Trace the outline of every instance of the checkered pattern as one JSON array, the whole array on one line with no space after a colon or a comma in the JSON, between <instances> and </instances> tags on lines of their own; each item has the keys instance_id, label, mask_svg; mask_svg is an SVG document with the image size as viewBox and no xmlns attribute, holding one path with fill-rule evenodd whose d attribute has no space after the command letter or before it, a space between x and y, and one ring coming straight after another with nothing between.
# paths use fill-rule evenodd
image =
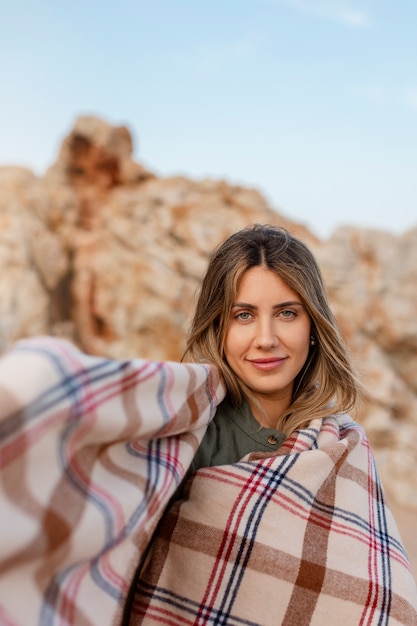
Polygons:
<instances>
[{"instance_id":1,"label":"checkered pattern","mask_svg":"<svg viewBox=\"0 0 417 626\"><path fill-rule=\"evenodd\" d=\"M363 430L348 416L315 421L286 441L275 456L255 454L236 464L200 469L189 481L184 499L175 503L164 517L153 544L152 552L138 582L129 626L141 624L152 625L298 626L308 624L324 626L417 624L417 590L395 522L386 504L371 452Z\"/></svg>"},{"instance_id":2,"label":"checkered pattern","mask_svg":"<svg viewBox=\"0 0 417 626\"><path fill-rule=\"evenodd\" d=\"M0 626L108 625L121 623L126 598L138 563L165 507L188 468L207 426L224 394L217 371L206 365L152 362L143 360L117 361L85 355L66 342L50 338L38 338L17 343L0 361Z\"/></svg>"}]
</instances>

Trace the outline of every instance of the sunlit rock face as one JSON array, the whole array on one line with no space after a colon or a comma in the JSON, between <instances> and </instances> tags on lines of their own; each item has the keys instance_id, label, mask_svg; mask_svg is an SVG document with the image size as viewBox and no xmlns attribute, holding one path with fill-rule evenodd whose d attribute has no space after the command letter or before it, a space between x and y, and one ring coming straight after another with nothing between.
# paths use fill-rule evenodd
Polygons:
<instances>
[{"instance_id":1,"label":"sunlit rock face","mask_svg":"<svg viewBox=\"0 0 417 626\"><path fill-rule=\"evenodd\" d=\"M24 168L0 167L0 347L3 351L17 338L46 333L66 337L86 351L117 358L136 357L176 360L181 357L199 283L211 252L228 234L255 222L283 225L310 245L319 260L332 303L369 394L364 400L359 418L368 430L386 488L395 501L417 508L417 228L397 237L385 232L348 227L339 229L326 241L319 240L303 226L289 220L270 207L258 191L218 180L190 180L184 177L160 178L132 159L132 139L128 128L112 126L95 117L80 117L63 142L56 163L40 179Z\"/></svg>"}]
</instances>

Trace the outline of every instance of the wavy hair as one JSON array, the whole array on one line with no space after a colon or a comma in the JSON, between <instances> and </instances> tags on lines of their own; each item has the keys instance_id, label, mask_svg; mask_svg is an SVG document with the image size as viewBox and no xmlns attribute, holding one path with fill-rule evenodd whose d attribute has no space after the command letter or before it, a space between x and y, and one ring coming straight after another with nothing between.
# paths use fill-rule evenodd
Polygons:
<instances>
[{"instance_id":1,"label":"wavy hair","mask_svg":"<svg viewBox=\"0 0 417 626\"><path fill-rule=\"evenodd\" d=\"M317 340L310 348L306 362L295 380L291 404L280 418L276 427L288 436L295 430L306 426L312 419L351 411L357 404L360 386L339 327L329 305L320 269L312 253L306 245L283 228L266 225L255 224L232 235L214 251L210 258L206 273L202 283L183 358L195 361L206 361L216 364L223 374L228 395L234 405L239 405L245 397L250 404L261 408L248 387L239 379L227 363L224 353L225 338L231 311L237 292L239 281L245 271L256 266L263 266L274 272L299 295L311 321L311 335Z\"/></svg>"}]
</instances>

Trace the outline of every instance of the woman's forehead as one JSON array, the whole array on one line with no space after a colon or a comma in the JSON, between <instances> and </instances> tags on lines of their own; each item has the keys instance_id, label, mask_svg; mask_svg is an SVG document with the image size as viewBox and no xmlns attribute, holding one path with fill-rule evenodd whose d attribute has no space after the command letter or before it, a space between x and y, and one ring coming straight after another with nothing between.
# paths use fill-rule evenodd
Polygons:
<instances>
[{"instance_id":1,"label":"woman's forehead","mask_svg":"<svg viewBox=\"0 0 417 626\"><path fill-rule=\"evenodd\" d=\"M237 284L235 298L244 295L248 297L257 298L269 294L284 297L284 299L301 300L299 293L292 288L284 279L280 274L264 266L254 266L244 271Z\"/></svg>"}]
</instances>

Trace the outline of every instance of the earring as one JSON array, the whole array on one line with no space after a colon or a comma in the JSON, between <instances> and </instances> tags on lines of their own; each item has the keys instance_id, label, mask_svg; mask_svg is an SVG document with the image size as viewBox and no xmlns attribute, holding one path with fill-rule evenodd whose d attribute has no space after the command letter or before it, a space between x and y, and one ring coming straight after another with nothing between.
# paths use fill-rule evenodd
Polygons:
<instances>
[{"instance_id":1,"label":"earring","mask_svg":"<svg viewBox=\"0 0 417 626\"><path fill-rule=\"evenodd\" d=\"M316 338L314 336L310 336L310 344L311 346L315 346L316 344Z\"/></svg>"}]
</instances>

